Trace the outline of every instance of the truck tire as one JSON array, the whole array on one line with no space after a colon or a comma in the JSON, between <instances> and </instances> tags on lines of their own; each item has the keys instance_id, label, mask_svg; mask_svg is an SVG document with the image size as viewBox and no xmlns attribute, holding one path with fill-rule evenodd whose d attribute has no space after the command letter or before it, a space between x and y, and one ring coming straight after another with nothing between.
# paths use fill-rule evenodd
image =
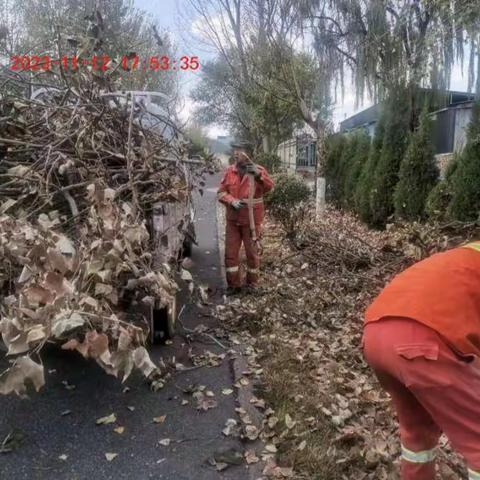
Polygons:
<instances>
[{"instance_id":1,"label":"truck tire","mask_svg":"<svg viewBox=\"0 0 480 480\"><path fill-rule=\"evenodd\" d=\"M152 314L151 331L150 333L151 343L154 344L162 343L174 337L176 329L176 322L178 313L177 298L175 295L170 305L160 308L152 308Z\"/></svg>"},{"instance_id":2,"label":"truck tire","mask_svg":"<svg viewBox=\"0 0 480 480\"><path fill-rule=\"evenodd\" d=\"M192 256L193 246L193 242L189 237L185 237L182 247L181 258L189 258Z\"/></svg>"}]
</instances>

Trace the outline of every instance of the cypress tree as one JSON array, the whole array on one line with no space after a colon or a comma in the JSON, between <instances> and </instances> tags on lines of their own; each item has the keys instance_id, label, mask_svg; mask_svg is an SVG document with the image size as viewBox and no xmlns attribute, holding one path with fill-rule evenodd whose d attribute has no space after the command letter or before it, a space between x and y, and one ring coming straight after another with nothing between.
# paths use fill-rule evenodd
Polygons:
<instances>
[{"instance_id":1,"label":"cypress tree","mask_svg":"<svg viewBox=\"0 0 480 480\"><path fill-rule=\"evenodd\" d=\"M343 197L344 193L345 179L348 167L351 163L355 152L355 145L356 141L354 136L350 134L340 135L343 140L336 140L339 142L339 146L331 151L331 157L329 160L328 174L329 182L329 193L332 203L338 207L343 207L344 201Z\"/></svg>"},{"instance_id":2,"label":"cypress tree","mask_svg":"<svg viewBox=\"0 0 480 480\"><path fill-rule=\"evenodd\" d=\"M347 176L355 159L355 156L358 144L358 135L353 132L346 135L345 145L342 154L337 175L338 201L338 206L342 208L347 207L347 200L345 196Z\"/></svg>"},{"instance_id":3,"label":"cypress tree","mask_svg":"<svg viewBox=\"0 0 480 480\"><path fill-rule=\"evenodd\" d=\"M387 220L394 211L394 190L398 181L399 167L407 147L410 133L410 123L411 117L408 98L404 90L400 89L393 94L387 103L387 107L385 129L381 153L375 170L372 187L371 196L371 206L372 222L373 226L382 227L386 224Z\"/></svg>"},{"instance_id":4,"label":"cypress tree","mask_svg":"<svg viewBox=\"0 0 480 480\"><path fill-rule=\"evenodd\" d=\"M452 177L452 199L448 209L448 213L450 217L463 221L474 221L479 218L480 210L480 101L477 101L473 108L471 121L468 128L467 135L467 142L464 150L459 158L458 165Z\"/></svg>"},{"instance_id":5,"label":"cypress tree","mask_svg":"<svg viewBox=\"0 0 480 480\"><path fill-rule=\"evenodd\" d=\"M373 217L371 207L371 192L373 184L373 178L382 148L385 129L385 114L382 112L376 126L373 140L369 152L368 158L362 168L358 182L355 191L355 208L362 221L370 225L373 221Z\"/></svg>"},{"instance_id":6,"label":"cypress tree","mask_svg":"<svg viewBox=\"0 0 480 480\"><path fill-rule=\"evenodd\" d=\"M326 193L327 197L327 201L338 205L338 198L339 194L338 189L338 177L337 177L342 156L346 143L346 138L342 133L329 136L326 143L327 152L326 165L326 175L327 189Z\"/></svg>"},{"instance_id":7,"label":"cypress tree","mask_svg":"<svg viewBox=\"0 0 480 480\"><path fill-rule=\"evenodd\" d=\"M369 136L363 128L362 130L355 132L355 148L351 162L346 168L346 172L343 198L344 196L344 204L347 209L356 211L355 198L356 189L364 166L368 158L371 141Z\"/></svg>"},{"instance_id":8,"label":"cypress tree","mask_svg":"<svg viewBox=\"0 0 480 480\"><path fill-rule=\"evenodd\" d=\"M435 185L438 179L439 173L435 160L433 146L431 140L431 123L429 118L427 109L425 108L422 113L418 129L411 136L409 144L405 155L401 162L399 173L399 180L395 188L394 197L395 214L400 218L408 220L418 220L425 217L425 203L430 192Z\"/></svg>"},{"instance_id":9,"label":"cypress tree","mask_svg":"<svg viewBox=\"0 0 480 480\"><path fill-rule=\"evenodd\" d=\"M447 219L447 210L452 198L452 179L458 164L458 158L454 157L448 165L445 171L444 179L437 183L428 196L425 209L426 213L431 220L441 221Z\"/></svg>"}]
</instances>

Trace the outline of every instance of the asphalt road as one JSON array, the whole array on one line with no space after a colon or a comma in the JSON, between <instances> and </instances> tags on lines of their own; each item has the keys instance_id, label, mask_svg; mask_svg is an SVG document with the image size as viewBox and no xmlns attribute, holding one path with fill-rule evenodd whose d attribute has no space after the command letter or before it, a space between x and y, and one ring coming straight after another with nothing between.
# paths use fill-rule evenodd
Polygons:
<instances>
[{"instance_id":1,"label":"asphalt road","mask_svg":"<svg viewBox=\"0 0 480 480\"><path fill-rule=\"evenodd\" d=\"M11 397L0 397L0 443L12 430L19 439L17 448L10 453L0 454L0 479L31 480L37 479L76 480L125 479L133 480L154 479L177 480L245 480L251 477L245 465L234 466L219 474L207 461L214 453L231 447L241 451L245 448L238 439L224 436L222 431L228 418L236 418L236 395L222 396L221 389L233 385L232 368L227 358L219 367L198 369L176 374L163 390L153 394L140 377L133 377L126 382L131 391L124 393L124 386L114 378L105 374L95 363L85 361L78 354L54 349L43 356L46 368L53 371L47 375L47 384L41 392L26 399ZM197 281L208 283L214 290L222 286L217 237L214 188L218 182L218 176L208 178L204 196L196 200L197 208L196 226L199 243L194 249L192 274ZM180 335L171 346L156 346L151 349L152 359L173 357L188 366L188 350L199 353L205 350L220 353L215 344L204 344L199 336L189 346ZM214 392L218 407L202 412L197 410L191 396L182 392L190 386L200 384ZM191 330L200 323L216 326L213 319L202 308L195 305L187 305L182 314L182 323ZM96 426L96 419L114 412L118 418L115 424ZM155 424L152 418L167 415L164 424ZM119 454L113 461L108 462L105 457L106 452ZM126 428L122 434L114 433L114 428L120 426ZM170 439L170 444L164 447L158 443L163 439ZM182 399L187 399L190 403L182 406Z\"/></svg>"}]
</instances>

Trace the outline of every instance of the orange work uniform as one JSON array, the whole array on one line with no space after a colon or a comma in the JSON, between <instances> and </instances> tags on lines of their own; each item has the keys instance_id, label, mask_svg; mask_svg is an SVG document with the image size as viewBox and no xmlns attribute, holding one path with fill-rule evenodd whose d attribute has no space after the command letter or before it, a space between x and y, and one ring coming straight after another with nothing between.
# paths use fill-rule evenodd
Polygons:
<instances>
[{"instance_id":1,"label":"orange work uniform","mask_svg":"<svg viewBox=\"0 0 480 480\"><path fill-rule=\"evenodd\" d=\"M249 195L249 182L247 173L242 175L236 165L231 165L227 169L222 179L217 195L220 202L226 205L225 265L228 287L240 287L239 255L241 246L243 241L247 259L247 285L257 285L260 263L260 256L257 247L251 237L248 208L245 206L236 211L231 205L234 200L242 200L247 203ZM253 208L256 236L260 237L261 227L265 213L263 201L263 195L272 189L275 184L264 167L257 165L259 176L255 181Z\"/></svg>"},{"instance_id":2,"label":"orange work uniform","mask_svg":"<svg viewBox=\"0 0 480 480\"><path fill-rule=\"evenodd\" d=\"M412 266L394 278L366 310L363 343L366 360L374 369L381 384L390 393L399 418L402 449L402 480L435 480L434 454L441 432L445 433L455 449L466 458L469 468L469 479L480 480L480 369L476 360L480 353L480 241L432 256Z\"/></svg>"}]
</instances>

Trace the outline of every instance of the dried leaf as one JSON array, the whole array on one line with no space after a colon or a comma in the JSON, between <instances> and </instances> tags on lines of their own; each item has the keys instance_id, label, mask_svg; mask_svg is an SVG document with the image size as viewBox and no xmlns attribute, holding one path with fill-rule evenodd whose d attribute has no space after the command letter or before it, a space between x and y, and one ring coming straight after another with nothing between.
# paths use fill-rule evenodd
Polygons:
<instances>
[{"instance_id":1,"label":"dried leaf","mask_svg":"<svg viewBox=\"0 0 480 480\"><path fill-rule=\"evenodd\" d=\"M85 320L83 318L80 314L73 312L75 313L65 314L61 313L54 318L53 321L52 332L54 336L58 338L70 331L76 328L81 327L85 324Z\"/></svg>"},{"instance_id":2,"label":"dried leaf","mask_svg":"<svg viewBox=\"0 0 480 480\"><path fill-rule=\"evenodd\" d=\"M144 374L144 376L148 378L154 372L158 370L158 368L151 360L149 355L147 351L144 347L138 347L133 353L133 358L135 366Z\"/></svg>"},{"instance_id":3,"label":"dried leaf","mask_svg":"<svg viewBox=\"0 0 480 480\"><path fill-rule=\"evenodd\" d=\"M28 356L23 356L15 360L13 364L0 378L0 394L4 394L15 393L19 395L22 395L26 393L27 383L31 382L37 392L45 383L44 374L44 370L43 366L36 363Z\"/></svg>"},{"instance_id":4,"label":"dried leaf","mask_svg":"<svg viewBox=\"0 0 480 480\"><path fill-rule=\"evenodd\" d=\"M102 417L96 420L96 424L99 425L104 425L108 424L115 423L117 419L115 413L112 413L104 417Z\"/></svg>"},{"instance_id":5,"label":"dried leaf","mask_svg":"<svg viewBox=\"0 0 480 480\"><path fill-rule=\"evenodd\" d=\"M257 456L255 450L247 450L245 453L245 459L248 465L253 464L254 464L259 462L260 460Z\"/></svg>"},{"instance_id":6,"label":"dried leaf","mask_svg":"<svg viewBox=\"0 0 480 480\"><path fill-rule=\"evenodd\" d=\"M193 282L193 278L191 273L188 270L182 269L181 274L181 279L184 281L189 282Z\"/></svg>"}]
</instances>

